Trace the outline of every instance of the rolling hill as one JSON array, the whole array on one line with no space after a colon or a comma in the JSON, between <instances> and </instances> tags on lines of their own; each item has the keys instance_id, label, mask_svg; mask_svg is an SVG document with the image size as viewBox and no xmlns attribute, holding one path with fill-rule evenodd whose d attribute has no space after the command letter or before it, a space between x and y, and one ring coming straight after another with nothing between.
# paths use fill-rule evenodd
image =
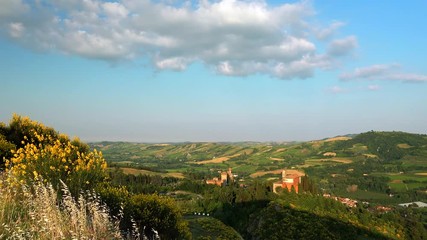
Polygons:
<instances>
[{"instance_id":1,"label":"rolling hill","mask_svg":"<svg viewBox=\"0 0 427 240\"><path fill-rule=\"evenodd\" d=\"M165 143L159 144L116 142L106 142L90 143L91 148L101 150L111 166L121 167L130 173L129 169L140 169L141 173L168 176L188 176L192 174L206 179L217 175L217 172L231 167L234 174L237 174L242 182L250 182L257 178L272 181L280 177L280 169L294 169L303 171L317 182L322 191L371 201L388 202L414 199L415 195L427 189L427 136L423 135L400 132L372 132L334 137L315 141L278 143L274 142L262 143L251 142L231 143ZM388 197L395 194L400 199Z\"/></svg>"}]
</instances>

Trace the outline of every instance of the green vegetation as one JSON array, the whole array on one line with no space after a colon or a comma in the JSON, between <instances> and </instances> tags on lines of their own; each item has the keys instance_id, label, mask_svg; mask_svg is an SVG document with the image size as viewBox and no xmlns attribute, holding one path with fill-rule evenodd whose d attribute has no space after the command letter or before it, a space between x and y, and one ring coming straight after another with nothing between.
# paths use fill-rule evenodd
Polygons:
<instances>
[{"instance_id":1,"label":"green vegetation","mask_svg":"<svg viewBox=\"0 0 427 240\"><path fill-rule=\"evenodd\" d=\"M251 224L247 219L252 215L258 215L268 206L270 201L275 201L275 195L270 195L272 182L280 178L280 169L299 169L308 175L312 186L317 185L310 192L327 193L336 196L347 197L370 203L362 209L368 221L384 223L366 213L368 207L372 212L376 205L392 206L397 212L402 211L395 207L399 203L417 201L427 201L427 137L423 135L411 134L399 132L370 132L362 134L303 143L189 143L150 144L106 142L91 144L92 148L102 150L109 164L117 167L115 177L121 176L119 167L127 167L151 171L150 175L163 176L162 180L152 180L144 190L138 180L126 180L133 191L151 193L155 192L172 193L178 189L190 194L171 194L183 210L189 214L195 210L208 212L228 225L236 229L244 238L259 237L255 232L247 232L248 225L255 224L255 219ZM378 231L372 232L366 228L367 221L356 223L350 218L343 222L338 221L339 217L321 213L319 227L326 227L333 224L346 231L333 233L346 238L345 232L349 232L356 236L365 236L365 238L388 238L393 235L389 230L398 231L401 237L409 236L408 232L403 231L401 226L395 225L387 231L378 226ZM231 167L239 182L247 188L231 187L221 188L203 185L203 181L218 176L218 172ZM295 214L303 219L316 219L312 209L308 208L303 211L291 207L284 210L284 215L294 216ZM172 173L182 173L186 180L171 181L165 176ZM421 211L418 219L426 219L426 213ZM425 232L424 228L419 226L417 232ZM303 235L292 235L297 239ZM295 226L305 228L304 224ZM327 228L323 231L334 232ZM127 155L120 155L123 150ZM234 157L224 160L228 156ZM420 220L426 224L427 220Z\"/></svg>"},{"instance_id":2,"label":"green vegetation","mask_svg":"<svg viewBox=\"0 0 427 240\"><path fill-rule=\"evenodd\" d=\"M40 123L15 115L9 124L0 124L0 151L4 170L0 184L0 239L22 238L43 239L84 238L88 236L103 239L125 238L138 239L143 237L171 239L427 239L427 213L426 209L398 207L398 203L417 201L427 202L427 136L397 132L370 132L357 135L300 143L181 143L157 144L110 142L86 144L77 139L73 140ZM300 178L299 193L281 189L278 195L272 192L273 182L279 180L282 168L307 174ZM219 171L224 171L231 167L235 179L222 186L207 185L205 180L219 177ZM343 205L335 196L352 198L359 201L353 206ZM37 223L38 219L47 219L49 226ZM80 220L81 224L58 224L63 221L73 223Z\"/></svg>"},{"instance_id":3,"label":"green vegetation","mask_svg":"<svg viewBox=\"0 0 427 240\"><path fill-rule=\"evenodd\" d=\"M76 139L71 141L66 135L57 133L54 129L33 121L26 117L14 115L8 126L1 124L1 133L0 137L3 141L2 149L5 171L0 173L0 239L118 239L129 235L138 238L149 237L158 235L165 239L190 239L191 235L179 209L172 199L154 194L149 195L128 193L125 187L112 187L106 171L107 165L101 153L96 150L90 151L89 146Z\"/></svg>"},{"instance_id":4,"label":"green vegetation","mask_svg":"<svg viewBox=\"0 0 427 240\"><path fill-rule=\"evenodd\" d=\"M217 176L217 172L231 167L243 184L250 184L254 181L254 177L267 181L280 178L280 169L300 169L310 176L318 185L322 191L345 197L350 196L380 204L397 203L407 201L422 201L427 198L423 191L427 190L427 168L427 139L426 135L411 134L399 132L369 132L349 137L339 137L317 141L302 143L203 143L152 144L113 142L92 143L90 147L102 151L110 166L122 167L147 170L147 174L159 175L165 177L174 174L182 174L185 178L202 180ZM203 164L196 164L208 160L223 159L228 156L234 156L228 160ZM358 185L356 193L346 190L353 185ZM264 173L276 171L276 174L264 174Z\"/></svg>"},{"instance_id":5,"label":"green vegetation","mask_svg":"<svg viewBox=\"0 0 427 240\"><path fill-rule=\"evenodd\" d=\"M226 225L220 221L216 219L211 217L199 216L188 216L185 218L189 223L190 228L193 235L193 239L208 240L222 240L220 239L229 240L239 240L243 238L232 228Z\"/></svg>"}]
</instances>

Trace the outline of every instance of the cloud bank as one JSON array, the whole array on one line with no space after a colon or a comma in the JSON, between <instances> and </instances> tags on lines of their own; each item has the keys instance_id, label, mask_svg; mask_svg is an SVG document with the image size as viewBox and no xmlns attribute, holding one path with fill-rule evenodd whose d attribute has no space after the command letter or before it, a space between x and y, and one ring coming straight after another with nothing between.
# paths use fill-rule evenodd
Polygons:
<instances>
[{"instance_id":1,"label":"cloud bank","mask_svg":"<svg viewBox=\"0 0 427 240\"><path fill-rule=\"evenodd\" d=\"M427 82L427 75L408 73L403 72L399 64L376 64L378 65L373 65L366 67L361 68L357 68L350 72L344 73L340 75L340 79L344 81L359 80L384 80L391 81L414 82Z\"/></svg>"},{"instance_id":2,"label":"cloud bank","mask_svg":"<svg viewBox=\"0 0 427 240\"><path fill-rule=\"evenodd\" d=\"M0 26L1 34L29 48L45 51L54 51L88 58L116 62L132 60L143 58L150 60L155 68L180 71L184 70L193 62L200 62L221 75L242 76L260 73L283 79L306 78L313 76L315 70L334 66L340 58L349 54L357 47L357 37L349 36L339 39L334 38L336 32L345 23L333 22L328 26L320 27L310 22L315 16L315 11L310 3L306 1L270 6L263 0L229 0L188 2L139 0L125 0L114 2L107 2L100 0L77 0L37 1L3 0L0 12ZM326 46L325 51L321 53L319 44Z\"/></svg>"}]
</instances>

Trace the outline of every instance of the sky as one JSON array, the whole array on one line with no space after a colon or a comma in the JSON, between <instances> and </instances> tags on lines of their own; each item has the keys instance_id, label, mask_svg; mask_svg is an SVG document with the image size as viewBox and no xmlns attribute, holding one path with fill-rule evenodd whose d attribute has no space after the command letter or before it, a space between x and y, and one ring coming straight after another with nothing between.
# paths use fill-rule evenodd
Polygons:
<instances>
[{"instance_id":1,"label":"sky","mask_svg":"<svg viewBox=\"0 0 427 240\"><path fill-rule=\"evenodd\" d=\"M39 121L71 136L77 136L86 141L176 142L191 141L304 141L369 131L402 131L427 134L427 1L314 0L307 1L219 0L182 1L172 0L130 0L114 1L92 0L0 0L0 122L8 123L14 113Z\"/></svg>"}]
</instances>

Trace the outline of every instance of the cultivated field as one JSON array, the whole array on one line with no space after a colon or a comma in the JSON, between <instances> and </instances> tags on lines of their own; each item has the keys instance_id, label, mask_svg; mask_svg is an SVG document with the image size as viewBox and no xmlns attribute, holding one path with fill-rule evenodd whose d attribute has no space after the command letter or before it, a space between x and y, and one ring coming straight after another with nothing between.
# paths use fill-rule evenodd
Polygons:
<instances>
[{"instance_id":1,"label":"cultivated field","mask_svg":"<svg viewBox=\"0 0 427 240\"><path fill-rule=\"evenodd\" d=\"M162 173L150 171L142 169L138 169L132 168L122 167L121 170L123 170L123 173L128 174L137 175L141 174L152 175L158 175L164 177L171 177L180 178L184 178L184 175L181 173L176 172L170 173Z\"/></svg>"},{"instance_id":2,"label":"cultivated field","mask_svg":"<svg viewBox=\"0 0 427 240\"><path fill-rule=\"evenodd\" d=\"M240 156L240 154L236 154L234 155L221 157L215 158L209 160L205 160L194 163L197 164L205 164L218 163L222 163L231 159L232 158L239 156Z\"/></svg>"}]
</instances>

